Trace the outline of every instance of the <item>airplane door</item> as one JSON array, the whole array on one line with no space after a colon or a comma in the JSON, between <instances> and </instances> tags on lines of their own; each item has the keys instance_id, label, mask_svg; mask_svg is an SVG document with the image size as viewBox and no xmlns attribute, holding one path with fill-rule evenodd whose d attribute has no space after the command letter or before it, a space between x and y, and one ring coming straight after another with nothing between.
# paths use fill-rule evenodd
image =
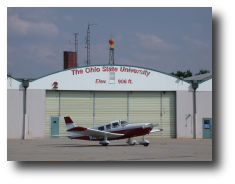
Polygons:
<instances>
[{"instance_id":1,"label":"airplane door","mask_svg":"<svg viewBox=\"0 0 235 184\"><path fill-rule=\"evenodd\" d=\"M59 135L59 116L53 116L55 117L51 117L51 122L50 120L51 124L51 130L50 133L51 131L50 136L52 138L57 138L59 137L54 137L51 135Z\"/></svg>"},{"instance_id":2,"label":"airplane door","mask_svg":"<svg viewBox=\"0 0 235 184\"><path fill-rule=\"evenodd\" d=\"M117 122L113 122L111 125L111 132L116 133L122 134L122 128L119 121L115 121Z\"/></svg>"}]
</instances>

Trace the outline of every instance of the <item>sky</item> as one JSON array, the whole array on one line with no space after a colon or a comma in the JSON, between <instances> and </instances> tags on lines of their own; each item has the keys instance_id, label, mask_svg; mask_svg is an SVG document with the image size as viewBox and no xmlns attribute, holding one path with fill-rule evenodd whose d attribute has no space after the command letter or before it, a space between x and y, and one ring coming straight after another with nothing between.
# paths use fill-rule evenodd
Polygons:
<instances>
[{"instance_id":1,"label":"sky","mask_svg":"<svg viewBox=\"0 0 235 184\"><path fill-rule=\"evenodd\" d=\"M205 69L212 72L212 7L206 7L176 8L148 7L56 7L7 7L7 73L11 73L14 78L37 78L58 71L63 70L63 51L74 51L75 47L74 43L75 39L74 33L78 33L78 62L79 66L86 66L85 61L87 58L87 51L85 47L85 38L87 34L88 22L91 24L99 24L90 26L90 65L100 65L109 63L109 39L114 38L115 60L115 64L136 66L148 68L167 73L190 70L193 74L198 73L200 69Z\"/></svg>"}]
</instances>

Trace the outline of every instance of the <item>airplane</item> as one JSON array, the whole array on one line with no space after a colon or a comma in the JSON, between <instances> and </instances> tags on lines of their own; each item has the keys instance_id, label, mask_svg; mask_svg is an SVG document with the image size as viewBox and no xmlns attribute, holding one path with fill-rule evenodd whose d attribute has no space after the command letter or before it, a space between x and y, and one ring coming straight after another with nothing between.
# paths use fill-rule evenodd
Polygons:
<instances>
[{"instance_id":1,"label":"airplane","mask_svg":"<svg viewBox=\"0 0 235 184\"><path fill-rule=\"evenodd\" d=\"M104 124L88 128L77 126L74 123L70 117L68 116L69 117L64 117L66 126L67 128L68 136L65 136L71 139L78 139L96 141L101 141L98 143L103 146L107 146L110 142L107 140L111 140L124 139L128 138L127 144L131 145L135 145L136 141L131 139L132 137L143 136L142 141L139 142L140 145L148 146L149 145L149 141L144 138L145 135L150 133L163 131L163 129L153 129L153 127L157 125L151 123L147 123L133 124L127 121L122 120L118 120L112 121L109 123ZM52 135L55 137L61 137L63 136L57 135Z\"/></svg>"}]
</instances>

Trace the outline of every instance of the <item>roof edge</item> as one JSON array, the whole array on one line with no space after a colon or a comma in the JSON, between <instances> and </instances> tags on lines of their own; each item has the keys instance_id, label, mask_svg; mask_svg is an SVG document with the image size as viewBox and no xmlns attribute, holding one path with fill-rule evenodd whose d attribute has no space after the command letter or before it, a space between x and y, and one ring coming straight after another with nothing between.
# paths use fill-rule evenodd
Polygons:
<instances>
[{"instance_id":1,"label":"roof edge","mask_svg":"<svg viewBox=\"0 0 235 184\"><path fill-rule=\"evenodd\" d=\"M207 79L197 83L201 84L211 79L212 79L212 75L211 77Z\"/></svg>"},{"instance_id":2,"label":"roof edge","mask_svg":"<svg viewBox=\"0 0 235 184\"><path fill-rule=\"evenodd\" d=\"M120 66L131 67L135 67L149 70L157 72L168 75L177 79L179 79L185 82L189 83L191 83L184 79L180 79L180 78L175 76L168 73L163 72L156 70L148 68L138 66L128 65L114 64L116 65L106 64L99 64L101 65L96 65L84 66L76 67L65 69L51 73L40 77L33 80L29 80L29 82L33 82L44 77L54 74L69 70L75 69L78 68L90 67L101 66Z\"/></svg>"},{"instance_id":3,"label":"roof edge","mask_svg":"<svg viewBox=\"0 0 235 184\"><path fill-rule=\"evenodd\" d=\"M24 80L22 79L15 78L11 76L6 76L9 78L11 78L19 82L22 82Z\"/></svg>"}]
</instances>

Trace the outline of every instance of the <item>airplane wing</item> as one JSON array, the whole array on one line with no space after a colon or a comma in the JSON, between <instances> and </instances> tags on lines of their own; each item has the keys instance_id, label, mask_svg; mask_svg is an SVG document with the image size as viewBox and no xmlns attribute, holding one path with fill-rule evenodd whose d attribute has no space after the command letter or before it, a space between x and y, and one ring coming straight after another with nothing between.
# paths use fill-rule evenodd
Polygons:
<instances>
[{"instance_id":1,"label":"airplane wing","mask_svg":"<svg viewBox=\"0 0 235 184\"><path fill-rule=\"evenodd\" d=\"M72 128L66 131L71 132L81 134L88 136L101 137L107 136L107 139L112 138L117 138L123 136L124 134L113 133L102 131L97 130L83 127L76 127Z\"/></svg>"},{"instance_id":2,"label":"airplane wing","mask_svg":"<svg viewBox=\"0 0 235 184\"><path fill-rule=\"evenodd\" d=\"M163 129L152 129L154 130L150 131L150 133L163 131Z\"/></svg>"}]
</instances>

